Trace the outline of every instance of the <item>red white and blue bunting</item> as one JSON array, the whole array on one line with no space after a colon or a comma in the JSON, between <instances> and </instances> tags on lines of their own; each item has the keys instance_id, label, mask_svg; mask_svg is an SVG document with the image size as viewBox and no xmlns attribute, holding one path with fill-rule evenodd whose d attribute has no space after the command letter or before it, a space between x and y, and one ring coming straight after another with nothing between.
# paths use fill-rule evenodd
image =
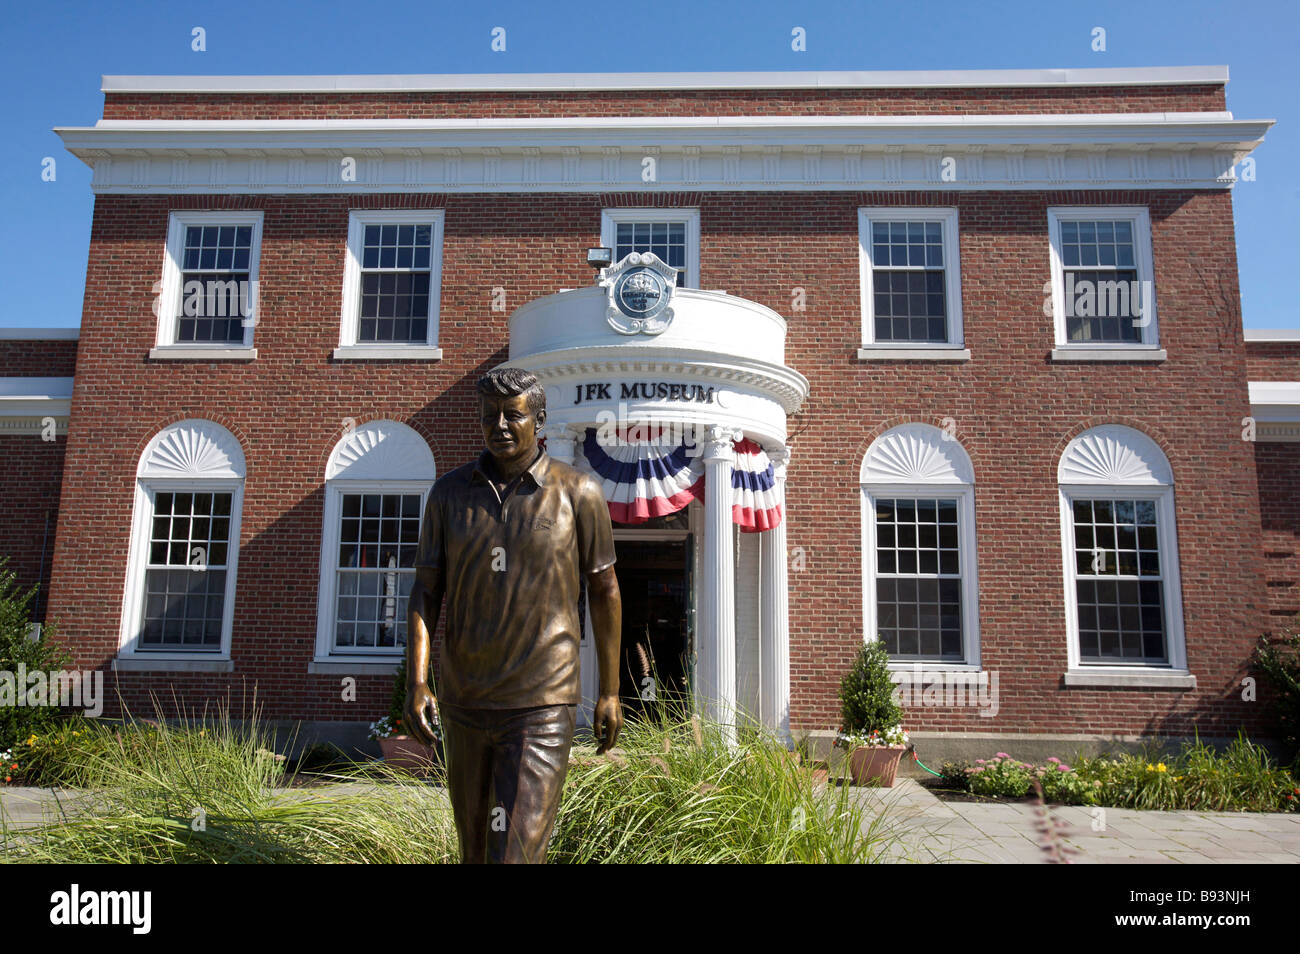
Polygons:
<instances>
[{"instance_id":1,"label":"red white and blue bunting","mask_svg":"<svg viewBox=\"0 0 1300 954\"><path fill-rule=\"evenodd\" d=\"M743 532L757 532L774 528L782 521L783 509L777 492L773 466L761 446L748 438L734 442L735 458L732 469L732 506L733 520Z\"/></svg>"},{"instance_id":2,"label":"red white and blue bunting","mask_svg":"<svg viewBox=\"0 0 1300 954\"><path fill-rule=\"evenodd\" d=\"M610 445L601 445L595 429L587 429L583 445L585 468L600 482L613 521L633 524L675 513L695 499L703 499L705 488L705 465L692 442L669 448L660 442L658 428L642 426L617 431L617 441ZM772 464L760 445L747 438L734 442L735 456L732 471L732 518L743 532L757 532L777 527L783 516Z\"/></svg>"},{"instance_id":3,"label":"red white and blue bunting","mask_svg":"<svg viewBox=\"0 0 1300 954\"><path fill-rule=\"evenodd\" d=\"M660 445L657 429L637 426L631 440L626 429L617 431L618 440L610 446L601 446L595 429L587 429L582 451L590 471L600 483L613 520L622 523L638 523L677 512L702 495L704 483L704 467L702 459L685 444L670 448Z\"/></svg>"}]
</instances>

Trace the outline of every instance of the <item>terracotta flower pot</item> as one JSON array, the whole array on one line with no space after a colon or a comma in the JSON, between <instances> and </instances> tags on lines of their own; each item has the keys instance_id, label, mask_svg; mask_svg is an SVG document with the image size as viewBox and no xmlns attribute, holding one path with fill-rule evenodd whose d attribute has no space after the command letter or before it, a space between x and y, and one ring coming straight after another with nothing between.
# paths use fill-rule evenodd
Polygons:
<instances>
[{"instance_id":1,"label":"terracotta flower pot","mask_svg":"<svg viewBox=\"0 0 1300 954\"><path fill-rule=\"evenodd\" d=\"M850 753L850 772L853 784L862 786L891 787L894 783L899 763L906 749L904 746L888 747L873 747L859 746Z\"/></svg>"},{"instance_id":2,"label":"terracotta flower pot","mask_svg":"<svg viewBox=\"0 0 1300 954\"><path fill-rule=\"evenodd\" d=\"M378 740L385 762L397 767L412 770L427 770L442 762L441 746L437 744L429 746L409 736L397 735Z\"/></svg>"}]
</instances>

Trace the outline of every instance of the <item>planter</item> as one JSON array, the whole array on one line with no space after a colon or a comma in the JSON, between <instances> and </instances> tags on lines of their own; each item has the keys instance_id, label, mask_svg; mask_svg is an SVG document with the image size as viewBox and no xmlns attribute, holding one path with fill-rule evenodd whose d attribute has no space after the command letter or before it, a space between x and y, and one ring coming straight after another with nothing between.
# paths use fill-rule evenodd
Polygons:
<instances>
[{"instance_id":1,"label":"planter","mask_svg":"<svg viewBox=\"0 0 1300 954\"><path fill-rule=\"evenodd\" d=\"M894 783L899 763L906 750L905 746L887 747L873 747L859 746L850 753L850 772L853 784L862 786L891 787Z\"/></svg>"},{"instance_id":2,"label":"planter","mask_svg":"<svg viewBox=\"0 0 1300 954\"><path fill-rule=\"evenodd\" d=\"M400 735L378 739L384 761L394 767L417 771L426 771L442 763L441 745L427 745L409 736Z\"/></svg>"}]
</instances>

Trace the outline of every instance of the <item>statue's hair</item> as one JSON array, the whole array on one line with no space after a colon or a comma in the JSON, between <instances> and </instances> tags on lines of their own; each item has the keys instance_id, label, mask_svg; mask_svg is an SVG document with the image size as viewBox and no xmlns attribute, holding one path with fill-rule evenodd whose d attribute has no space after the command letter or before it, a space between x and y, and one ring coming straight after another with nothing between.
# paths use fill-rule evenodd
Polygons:
<instances>
[{"instance_id":1,"label":"statue's hair","mask_svg":"<svg viewBox=\"0 0 1300 954\"><path fill-rule=\"evenodd\" d=\"M511 397L526 393L528 409L535 415L540 411L545 410L546 402L545 391L534 374L519 368L502 368L489 371L477 380L476 391L481 395Z\"/></svg>"}]
</instances>

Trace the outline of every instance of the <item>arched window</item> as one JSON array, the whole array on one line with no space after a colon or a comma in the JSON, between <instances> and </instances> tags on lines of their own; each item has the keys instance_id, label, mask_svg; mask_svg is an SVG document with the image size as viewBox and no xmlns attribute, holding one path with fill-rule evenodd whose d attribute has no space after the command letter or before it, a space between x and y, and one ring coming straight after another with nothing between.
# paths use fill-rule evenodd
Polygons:
<instances>
[{"instance_id":1,"label":"arched window","mask_svg":"<svg viewBox=\"0 0 1300 954\"><path fill-rule=\"evenodd\" d=\"M1106 425L1086 431L1069 442L1059 462L1058 475L1063 536L1065 588L1070 671L1066 684L1090 685L1090 678L1129 673L1141 677L1143 670L1185 670L1172 471L1162 450L1148 435L1122 425Z\"/></svg>"},{"instance_id":2,"label":"arched window","mask_svg":"<svg viewBox=\"0 0 1300 954\"><path fill-rule=\"evenodd\" d=\"M209 420L187 419L165 427L147 445L138 464L132 533L124 598L119 658L229 660L245 461L239 442L227 429Z\"/></svg>"},{"instance_id":3,"label":"arched window","mask_svg":"<svg viewBox=\"0 0 1300 954\"><path fill-rule=\"evenodd\" d=\"M864 621L866 636L881 638L895 662L963 668L979 666L977 585L972 465L960 443L932 425L912 422L886 431L872 443L861 464L864 607Z\"/></svg>"},{"instance_id":4,"label":"arched window","mask_svg":"<svg viewBox=\"0 0 1300 954\"><path fill-rule=\"evenodd\" d=\"M348 660L392 661L402 654L406 636L407 603L414 578L414 562L425 500L434 480L434 458L425 440L410 426L391 420L373 420L350 431L336 444L327 463L318 606L317 662Z\"/></svg>"}]
</instances>

